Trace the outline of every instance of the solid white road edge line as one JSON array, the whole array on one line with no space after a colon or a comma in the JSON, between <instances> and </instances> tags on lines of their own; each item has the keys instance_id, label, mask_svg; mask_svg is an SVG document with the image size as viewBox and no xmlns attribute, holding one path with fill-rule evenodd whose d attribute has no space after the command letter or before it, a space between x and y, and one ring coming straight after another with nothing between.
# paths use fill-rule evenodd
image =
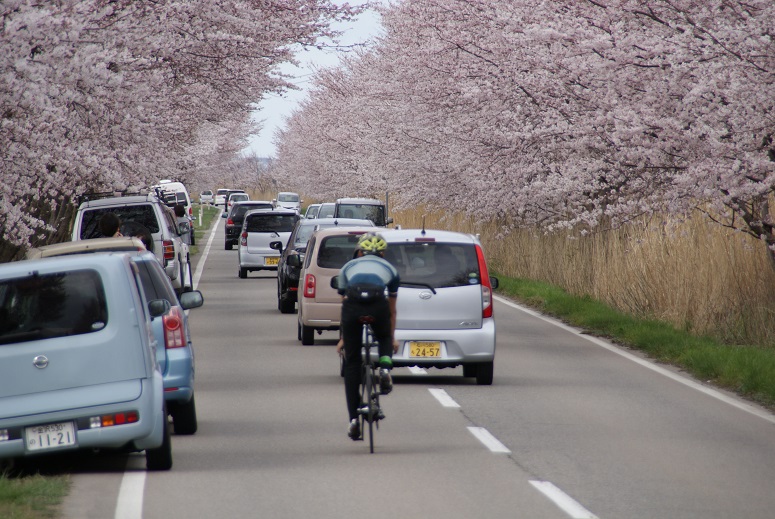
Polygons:
<instances>
[{"instance_id":1,"label":"solid white road edge line","mask_svg":"<svg viewBox=\"0 0 775 519\"><path fill-rule=\"evenodd\" d=\"M495 295L495 299L502 303L524 312L570 332L623 357L664 376L746 412L763 419L771 423L775 423L775 415L724 394L719 391L705 386L693 380L675 373L625 351L600 339L583 333L579 330L501 297Z\"/></svg>"},{"instance_id":2,"label":"solid white road edge line","mask_svg":"<svg viewBox=\"0 0 775 519\"><path fill-rule=\"evenodd\" d=\"M215 236L215 232L217 229L221 219L219 216L217 220L213 227L209 238L201 259L198 263L193 279L193 289L196 289L203 272L205 263L210 249Z\"/></svg>"},{"instance_id":3,"label":"solid white road edge line","mask_svg":"<svg viewBox=\"0 0 775 519\"><path fill-rule=\"evenodd\" d=\"M497 453L512 453L509 449L498 440L488 431L484 428L480 427L468 426L468 430L482 443L492 452Z\"/></svg>"},{"instance_id":4,"label":"solid white road edge line","mask_svg":"<svg viewBox=\"0 0 775 519\"><path fill-rule=\"evenodd\" d=\"M460 408L459 404L451 398L445 390L438 388L429 388L428 391L440 402L442 406L446 407L455 408Z\"/></svg>"},{"instance_id":5,"label":"solid white road edge line","mask_svg":"<svg viewBox=\"0 0 775 519\"><path fill-rule=\"evenodd\" d=\"M547 481L530 481L530 483L553 502L573 519L598 519L597 517L572 498L566 494L552 483Z\"/></svg>"}]
</instances>

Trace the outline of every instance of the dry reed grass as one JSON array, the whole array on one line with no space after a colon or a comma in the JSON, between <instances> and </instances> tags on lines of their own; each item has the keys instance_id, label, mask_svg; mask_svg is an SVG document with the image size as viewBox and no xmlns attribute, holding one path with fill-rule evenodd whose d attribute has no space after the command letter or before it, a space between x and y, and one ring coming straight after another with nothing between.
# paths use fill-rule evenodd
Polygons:
<instances>
[{"instance_id":1,"label":"dry reed grass","mask_svg":"<svg viewBox=\"0 0 775 519\"><path fill-rule=\"evenodd\" d=\"M638 317L659 319L696 334L713 336L728 343L751 344L775 347L775 331L771 325L775 311L775 271L768 259L765 246L746 235L722 228L698 214L681 222L657 218L643 219L616 230L600 231L584 236L576 232L546 233L532 229L519 229L506 232L497 222L475 222L463 215L418 210L392 212L396 223L405 228L421 227L424 213L427 228L440 228L480 234L491 268L505 276L544 281L559 286L574 295L591 297Z\"/></svg>"}]
</instances>

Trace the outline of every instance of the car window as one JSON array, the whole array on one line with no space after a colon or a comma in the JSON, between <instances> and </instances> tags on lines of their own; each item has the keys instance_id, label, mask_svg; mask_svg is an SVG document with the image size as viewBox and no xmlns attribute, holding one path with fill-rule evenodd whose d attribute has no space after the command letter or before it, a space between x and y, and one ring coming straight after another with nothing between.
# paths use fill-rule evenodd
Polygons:
<instances>
[{"instance_id":1,"label":"car window","mask_svg":"<svg viewBox=\"0 0 775 519\"><path fill-rule=\"evenodd\" d=\"M6 344L84 334L99 331L106 326L108 316L105 292L100 275L95 271L91 269L40 275L36 274L26 277L0 281L0 344Z\"/></svg>"},{"instance_id":2,"label":"car window","mask_svg":"<svg viewBox=\"0 0 775 519\"><path fill-rule=\"evenodd\" d=\"M245 223L245 231L250 232L291 232L295 224L298 219L298 215L257 214L248 217Z\"/></svg>"},{"instance_id":3,"label":"car window","mask_svg":"<svg viewBox=\"0 0 775 519\"><path fill-rule=\"evenodd\" d=\"M300 197L296 194L292 194L286 193L284 194L280 194L278 197L278 201L281 202L298 202Z\"/></svg>"},{"instance_id":4,"label":"car window","mask_svg":"<svg viewBox=\"0 0 775 519\"><path fill-rule=\"evenodd\" d=\"M310 237L314 231L316 226L314 225L301 225L297 230L293 242L295 246L300 246L304 245L308 242Z\"/></svg>"},{"instance_id":5,"label":"car window","mask_svg":"<svg viewBox=\"0 0 775 519\"><path fill-rule=\"evenodd\" d=\"M153 258L136 260L140 277L145 295L148 301L156 299L164 299L168 301L172 304L177 304L177 298L169 282L166 278L166 274L162 271L155 257Z\"/></svg>"},{"instance_id":6,"label":"car window","mask_svg":"<svg viewBox=\"0 0 775 519\"><path fill-rule=\"evenodd\" d=\"M338 204L336 211L337 216L343 218L348 218L365 219L370 220L378 226L385 226L384 206L371 204L346 204Z\"/></svg>"},{"instance_id":7,"label":"car window","mask_svg":"<svg viewBox=\"0 0 775 519\"><path fill-rule=\"evenodd\" d=\"M325 218L334 215L335 204L322 204L318 212L317 218Z\"/></svg>"},{"instance_id":8,"label":"car window","mask_svg":"<svg viewBox=\"0 0 775 519\"><path fill-rule=\"evenodd\" d=\"M360 234L349 234L347 235L326 237L321 242L317 258L317 265L322 268L334 268L339 269L348 261L352 259Z\"/></svg>"},{"instance_id":9,"label":"car window","mask_svg":"<svg viewBox=\"0 0 775 519\"><path fill-rule=\"evenodd\" d=\"M102 237L99 227L99 219L105 214L111 212L117 214L119 218L122 222L132 221L140 224L147 228L151 233L156 233L160 232L160 224L158 220L151 204L139 204L130 206L87 209L83 213L80 239L87 239Z\"/></svg>"},{"instance_id":10,"label":"car window","mask_svg":"<svg viewBox=\"0 0 775 519\"><path fill-rule=\"evenodd\" d=\"M237 219L243 219L246 212L250 210L259 209L274 209L273 205L266 202L266 204L235 204L232 209L232 213L230 217L232 220Z\"/></svg>"},{"instance_id":11,"label":"car window","mask_svg":"<svg viewBox=\"0 0 775 519\"><path fill-rule=\"evenodd\" d=\"M436 242L410 242L396 244L390 243L384 257L397 268L402 282L429 284L435 288L462 286L480 284L480 276L478 262L473 244L448 244Z\"/></svg>"}]
</instances>

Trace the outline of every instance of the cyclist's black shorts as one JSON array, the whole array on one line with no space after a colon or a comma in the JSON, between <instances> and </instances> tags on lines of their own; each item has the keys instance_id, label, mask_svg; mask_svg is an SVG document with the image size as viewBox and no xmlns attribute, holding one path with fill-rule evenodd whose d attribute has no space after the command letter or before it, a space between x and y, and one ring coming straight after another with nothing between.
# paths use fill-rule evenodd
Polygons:
<instances>
[{"instance_id":1,"label":"cyclist's black shorts","mask_svg":"<svg viewBox=\"0 0 775 519\"><path fill-rule=\"evenodd\" d=\"M346 359L349 365L351 361L360 366L361 360L361 343L362 325L359 321L359 317L368 315L375 318L371 326L375 337L379 342L379 356L392 356L393 351L392 345L389 302L383 297L373 302L364 304L345 299L342 304L341 327Z\"/></svg>"}]
</instances>

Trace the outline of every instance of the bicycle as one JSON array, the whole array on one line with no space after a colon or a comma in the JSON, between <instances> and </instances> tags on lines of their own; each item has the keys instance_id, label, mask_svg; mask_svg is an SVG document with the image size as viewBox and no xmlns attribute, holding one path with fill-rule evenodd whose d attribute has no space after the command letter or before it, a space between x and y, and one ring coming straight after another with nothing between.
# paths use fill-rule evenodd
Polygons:
<instances>
[{"instance_id":1,"label":"bicycle","mask_svg":"<svg viewBox=\"0 0 775 519\"><path fill-rule=\"evenodd\" d=\"M375 321L373 316L361 316L358 321L362 324L362 358L361 403L359 410L361 436L365 435L365 426L368 422L370 453L374 453L374 427L379 428L379 421L385 417L381 409L379 399L380 393L377 373L378 369L378 359L372 359L371 350L375 345L371 324Z\"/></svg>"}]
</instances>

